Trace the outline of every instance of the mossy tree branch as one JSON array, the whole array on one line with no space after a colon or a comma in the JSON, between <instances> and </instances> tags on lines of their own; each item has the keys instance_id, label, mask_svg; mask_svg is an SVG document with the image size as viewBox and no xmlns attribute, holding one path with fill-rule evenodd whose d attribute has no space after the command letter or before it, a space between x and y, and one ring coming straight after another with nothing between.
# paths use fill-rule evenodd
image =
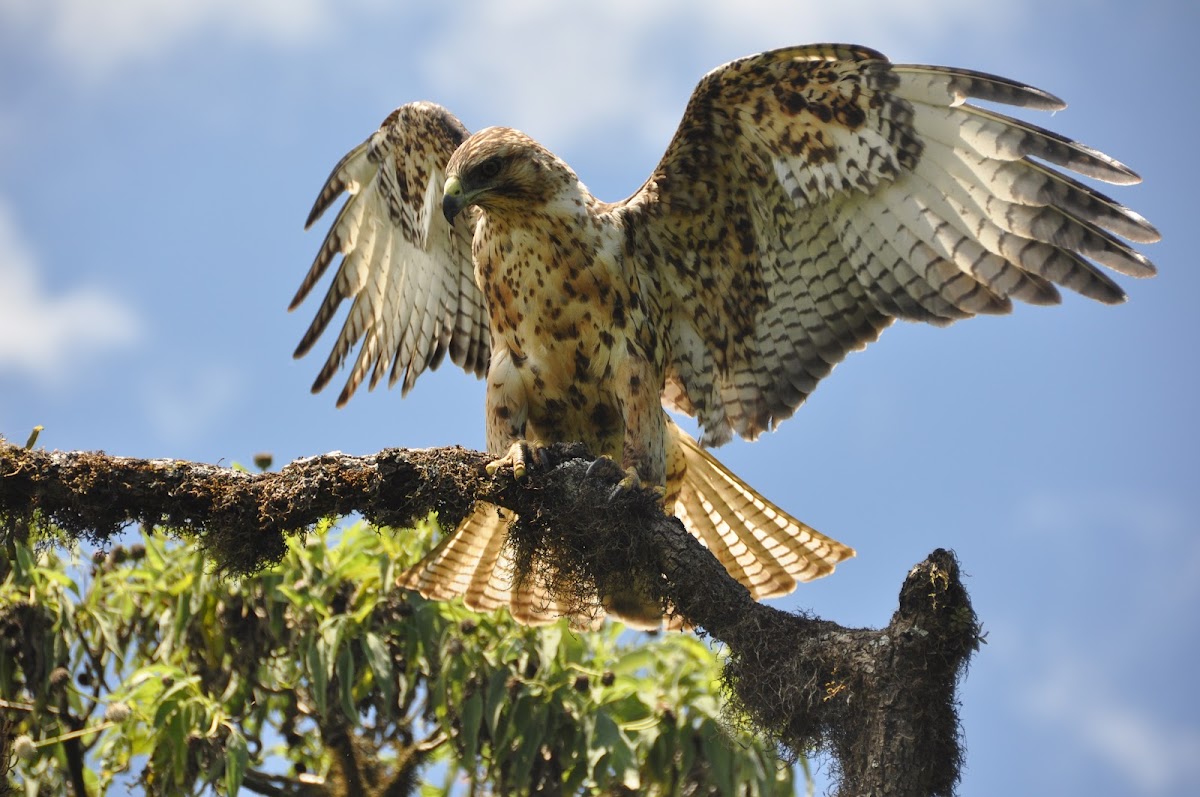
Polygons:
<instances>
[{"instance_id":1,"label":"mossy tree branch","mask_svg":"<svg viewBox=\"0 0 1200 797\"><path fill-rule=\"evenodd\" d=\"M160 527L198 542L222 569L251 573L281 558L285 539L327 517L358 512L373 524L407 528L436 510L443 525L454 526L478 499L512 509L521 518L511 532L518 556L552 584L581 597L605 585L642 581L691 625L729 647L725 676L734 707L795 755L822 748L833 754L840 774L839 795L949 795L958 781L961 757L955 695L958 680L979 641L979 628L952 554L938 549L906 576L892 621L883 629L848 629L826 620L782 612L756 602L648 491L613 489L622 476L618 468L595 464L579 446L555 446L556 466L517 482L485 475L487 455L458 448L386 451L363 457L334 453L298 460L277 472L254 474L179 460L140 460L90 452L43 452L0 443L0 518L5 536L19 532L35 514L73 536L103 542L131 523Z\"/></svg>"}]
</instances>

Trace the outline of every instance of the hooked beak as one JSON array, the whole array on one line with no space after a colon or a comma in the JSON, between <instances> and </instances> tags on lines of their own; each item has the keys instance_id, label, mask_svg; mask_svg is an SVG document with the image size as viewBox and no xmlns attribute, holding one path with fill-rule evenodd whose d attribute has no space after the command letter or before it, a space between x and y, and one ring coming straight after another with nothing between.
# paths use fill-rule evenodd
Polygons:
<instances>
[{"instance_id":1,"label":"hooked beak","mask_svg":"<svg viewBox=\"0 0 1200 797\"><path fill-rule=\"evenodd\" d=\"M464 190L458 176L452 176L445 182L442 204L443 215L449 223L453 224L454 220L466 205Z\"/></svg>"}]
</instances>

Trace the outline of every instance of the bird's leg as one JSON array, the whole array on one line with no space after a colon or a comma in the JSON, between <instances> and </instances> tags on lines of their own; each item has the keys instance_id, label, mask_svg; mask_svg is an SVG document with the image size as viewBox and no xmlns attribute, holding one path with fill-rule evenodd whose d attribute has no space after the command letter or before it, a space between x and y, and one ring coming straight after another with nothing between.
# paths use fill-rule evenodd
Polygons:
<instances>
[{"instance_id":1,"label":"bird's leg","mask_svg":"<svg viewBox=\"0 0 1200 797\"><path fill-rule=\"evenodd\" d=\"M545 469L551 466L549 450L546 446L523 439L519 439L511 444L506 454L488 463L485 468L489 476L493 476L502 469L506 467L511 467L515 479L519 480L524 479L531 467L539 469Z\"/></svg>"},{"instance_id":2,"label":"bird's leg","mask_svg":"<svg viewBox=\"0 0 1200 797\"><path fill-rule=\"evenodd\" d=\"M644 487L654 492L661 498L665 495L665 450L666 417L655 384L661 385L661 379L655 377L651 364L645 357L629 356L619 359L615 369L615 383L622 389L621 410L625 428L621 466L624 475L610 494L610 500L623 492Z\"/></svg>"},{"instance_id":3,"label":"bird's leg","mask_svg":"<svg viewBox=\"0 0 1200 797\"><path fill-rule=\"evenodd\" d=\"M485 465L488 475L493 476L503 468L511 467L515 478L519 480L524 478L531 464L544 465L545 447L526 438L528 413L528 405L520 370L508 348L495 343L489 368L486 401L486 422L487 449L490 453L507 452Z\"/></svg>"}]
</instances>

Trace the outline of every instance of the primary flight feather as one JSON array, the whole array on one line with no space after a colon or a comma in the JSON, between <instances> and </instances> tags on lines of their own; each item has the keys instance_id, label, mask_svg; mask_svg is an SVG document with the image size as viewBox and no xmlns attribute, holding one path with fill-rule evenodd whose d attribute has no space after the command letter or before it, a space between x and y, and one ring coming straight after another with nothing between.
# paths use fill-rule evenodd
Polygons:
<instances>
[{"instance_id":1,"label":"primary flight feather","mask_svg":"<svg viewBox=\"0 0 1200 797\"><path fill-rule=\"evenodd\" d=\"M1124 293L1099 266L1138 278L1155 273L1152 264L1128 244L1156 242L1159 234L1146 220L1058 169L1121 185L1139 181L1130 169L1096 150L967 102L974 99L1047 111L1065 107L1054 95L1009 80L962 69L892 64L873 50L849 45L813 45L757 54L720 66L701 79L662 161L641 188L621 203L596 200L566 163L518 130L492 127L471 135L446 109L426 102L402 106L334 168L308 219L309 226L344 193L349 194L291 306L300 304L339 254L342 260L296 356L307 353L346 299L351 306L313 390L321 390L359 346L338 403L345 403L361 383L401 382L403 392L444 357L487 380L487 450L519 472L539 445L578 441L622 464L631 480L663 489L665 510L675 513L756 598L785 594L801 581L827 574L854 551L793 519L736 477L672 422L663 407L697 417L704 445L720 445L736 433L750 440L790 416L835 365L899 318L943 325L978 313L1008 313L1014 299L1042 305L1059 302L1058 285L1105 303L1124 301ZM549 622L565 609L537 580L515 583L502 510L483 504L402 579L404 584L439 599L461 595L480 611L506 605L523 622ZM664 610L637 594L598 595L599 606L639 625L657 625Z\"/></svg>"}]
</instances>

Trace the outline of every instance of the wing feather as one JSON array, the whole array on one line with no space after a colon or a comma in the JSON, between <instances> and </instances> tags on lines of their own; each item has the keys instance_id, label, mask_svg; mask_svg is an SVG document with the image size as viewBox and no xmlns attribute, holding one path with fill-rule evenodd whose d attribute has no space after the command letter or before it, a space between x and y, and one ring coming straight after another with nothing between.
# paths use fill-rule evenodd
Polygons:
<instances>
[{"instance_id":1,"label":"wing feather","mask_svg":"<svg viewBox=\"0 0 1200 797\"><path fill-rule=\"evenodd\" d=\"M967 69L905 64L893 66L892 71L903 78L892 91L896 96L914 103L954 107L973 99L1044 111L1059 111L1067 107L1065 102L1053 94L1006 78Z\"/></svg>"},{"instance_id":2,"label":"wing feather","mask_svg":"<svg viewBox=\"0 0 1200 797\"><path fill-rule=\"evenodd\" d=\"M759 54L723 65L703 78L663 159L641 190L613 208L627 229L628 252L664 321L668 360L664 405L698 416L706 444L720 444L735 432L749 439L789 417L844 355L873 341L895 317L944 325L976 314L1009 312L1014 299L1039 305L1059 302L1056 284L1107 304L1124 300L1124 292L1100 267L1136 277L1153 275L1155 267L1129 244L1157 241L1160 234L1145 219L1058 169L1119 185L1141 179L1125 165L1091 147L968 101L980 100L1041 111L1066 107L1055 95L1011 80L973 71L934 66L893 65L873 50L846 45L814 45Z\"/></svg>"},{"instance_id":3,"label":"wing feather","mask_svg":"<svg viewBox=\"0 0 1200 797\"><path fill-rule=\"evenodd\" d=\"M386 374L391 385L400 380L405 394L425 370L437 367L448 352L454 363L479 376L485 374L491 351L483 297L474 280L471 250L474 216L464 213L451 227L439 211L447 161L468 133L447 110L429 103L413 103L395 110L369 139L342 158L320 191L305 226L311 226L344 193L350 195L331 226L289 309L295 309L313 289L339 254L342 258L329 288L294 355L305 355L329 326L344 301L350 300L349 311L313 386L314 393L324 388L342 367L354 347L360 346L337 404L345 404L364 380L372 390Z\"/></svg>"}]
</instances>

